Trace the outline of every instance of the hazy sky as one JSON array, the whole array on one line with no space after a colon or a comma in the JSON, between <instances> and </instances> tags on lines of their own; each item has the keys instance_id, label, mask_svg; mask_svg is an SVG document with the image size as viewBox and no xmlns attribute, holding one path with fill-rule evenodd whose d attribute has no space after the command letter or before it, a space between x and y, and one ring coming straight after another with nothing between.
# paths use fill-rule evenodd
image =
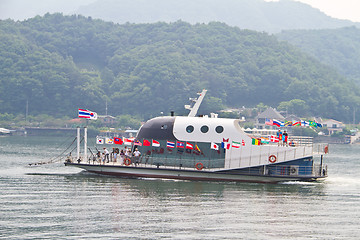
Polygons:
<instances>
[{"instance_id":1,"label":"hazy sky","mask_svg":"<svg viewBox=\"0 0 360 240\"><path fill-rule=\"evenodd\" d=\"M341 19L345 19L350 20L356 22L360 22L360 0L294 0L296 1L308 4L315 8L319 9L327 15L336 18ZM277 0L265 0L268 1L279 1Z\"/></svg>"},{"instance_id":2,"label":"hazy sky","mask_svg":"<svg viewBox=\"0 0 360 240\"><path fill-rule=\"evenodd\" d=\"M21 19L32 17L37 14L43 14L47 12L61 11L65 13L70 13L82 5L86 5L97 0L0 0L0 19L13 18L23 20ZM293 0L308 4L315 8L319 9L326 14L332 17L342 19L347 19L356 22L360 22L360 0ZM267 1L279 1L277 0L264 0Z\"/></svg>"}]
</instances>

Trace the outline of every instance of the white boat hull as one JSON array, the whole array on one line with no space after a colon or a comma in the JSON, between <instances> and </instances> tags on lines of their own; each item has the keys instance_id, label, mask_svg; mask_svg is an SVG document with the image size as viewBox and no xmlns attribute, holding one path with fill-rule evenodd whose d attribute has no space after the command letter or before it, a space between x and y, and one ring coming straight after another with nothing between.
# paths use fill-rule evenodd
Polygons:
<instances>
[{"instance_id":1,"label":"white boat hull","mask_svg":"<svg viewBox=\"0 0 360 240\"><path fill-rule=\"evenodd\" d=\"M75 163L66 163L64 165L78 167L86 170L86 171L104 175L109 175L121 177L136 178L152 178L175 179L187 180L210 181L220 181L243 182L272 183L288 181L313 181L320 177L310 176L281 176L261 175L239 174L228 173L225 171L220 172L218 171L209 171L203 170L199 171L195 170L175 169L158 168L148 167L142 167L107 165L99 165Z\"/></svg>"}]
</instances>

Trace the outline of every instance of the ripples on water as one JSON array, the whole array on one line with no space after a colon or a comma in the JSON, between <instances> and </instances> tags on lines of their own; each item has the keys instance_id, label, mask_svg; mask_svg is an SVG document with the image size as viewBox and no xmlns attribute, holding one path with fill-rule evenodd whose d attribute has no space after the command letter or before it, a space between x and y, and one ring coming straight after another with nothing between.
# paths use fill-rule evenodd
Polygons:
<instances>
[{"instance_id":1,"label":"ripples on water","mask_svg":"<svg viewBox=\"0 0 360 240\"><path fill-rule=\"evenodd\" d=\"M334 145L330 147L331 154L326 157L330 177L323 182L308 183L288 182L279 184L227 183L180 181L150 179L123 179L90 174L75 168L66 167L60 163L31 167L27 164L42 161L46 161L63 150L56 147L66 139L64 138L18 137L0 137L0 159L1 163L0 176L0 239L358 239L360 187L359 164L360 146Z\"/></svg>"}]
</instances>

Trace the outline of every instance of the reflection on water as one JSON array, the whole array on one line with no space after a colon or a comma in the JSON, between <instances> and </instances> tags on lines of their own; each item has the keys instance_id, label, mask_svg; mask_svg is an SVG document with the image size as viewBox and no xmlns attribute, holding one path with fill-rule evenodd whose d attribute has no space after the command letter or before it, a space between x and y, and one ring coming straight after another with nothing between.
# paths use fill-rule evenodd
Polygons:
<instances>
[{"instance_id":1,"label":"reflection on water","mask_svg":"<svg viewBox=\"0 0 360 240\"><path fill-rule=\"evenodd\" d=\"M75 168L66 167L61 163L33 167L29 167L28 163L45 160L62 150L55 147L65 139L28 137L24 138L0 138L0 159L1 163L0 176L0 238L17 239L40 239L44 238L59 239L89 238L94 239L269 239L358 239L360 187L359 164L360 146L336 145L330 147L331 154L326 159L329 169L329 178L322 182L287 182L280 184L233 183L183 181L152 179L127 179L91 174Z\"/></svg>"}]
</instances>

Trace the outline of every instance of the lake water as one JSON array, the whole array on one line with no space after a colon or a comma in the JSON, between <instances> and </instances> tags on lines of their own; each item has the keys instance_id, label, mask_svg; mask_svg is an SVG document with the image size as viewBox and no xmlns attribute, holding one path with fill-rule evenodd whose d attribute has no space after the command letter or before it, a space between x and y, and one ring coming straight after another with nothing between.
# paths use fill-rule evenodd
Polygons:
<instances>
[{"instance_id":1,"label":"lake water","mask_svg":"<svg viewBox=\"0 0 360 240\"><path fill-rule=\"evenodd\" d=\"M23 137L0 137L0 239L359 239L360 213L360 145L331 145L325 160L328 165L328 177L325 181L312 183L288 182L279 184L229 183L180 181L152 179L123 179L90 174L76 168L66 167L61 162L29 167L29 163L46 161L60 153L67 147L65 143L70 143L73 138Z\"/></svg>"}]
</instances>

